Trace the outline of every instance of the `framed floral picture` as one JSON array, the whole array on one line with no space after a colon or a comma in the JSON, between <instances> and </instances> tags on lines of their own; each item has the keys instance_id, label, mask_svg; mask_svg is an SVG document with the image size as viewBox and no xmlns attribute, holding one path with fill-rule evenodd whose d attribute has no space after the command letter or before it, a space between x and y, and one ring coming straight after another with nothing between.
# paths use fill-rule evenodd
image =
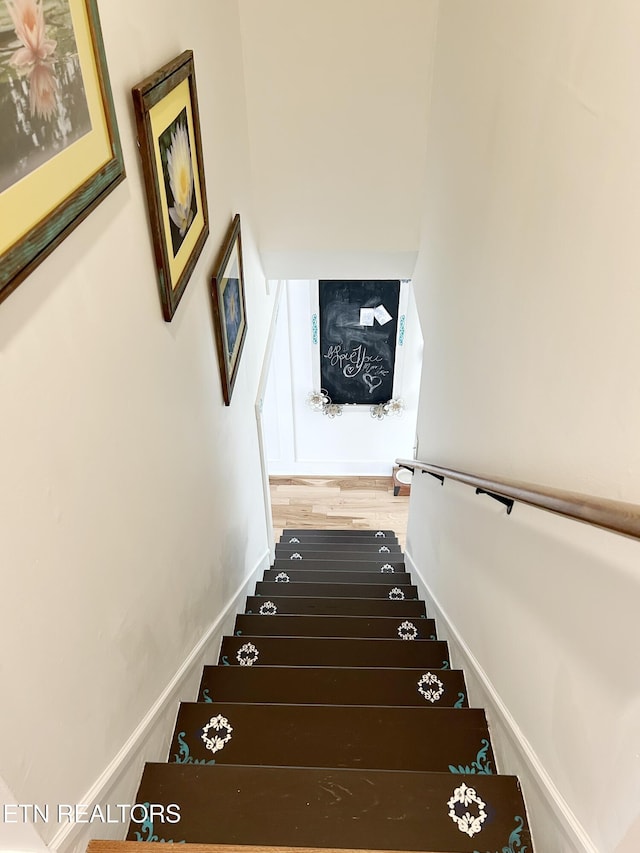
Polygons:
<instances>
[{"instance_id":1,"label":"framed floral picture","mask_svg":"<svg viewBox=\"0 0 640 853\"><path fill-rule=\"evenodd\" d=\"M125 172L105 58L100 24L95 0L6 0L0 3L0 231L0 301L6 298L125 177Z\"/></svg>"},{"instance_id":2,"label":"framed floral picture","mask_svg":"<svg viewBox=\"0 0 640 853\"><path fill-rule=\"evenodd\" d=\"M223 246L211 283L211 289L216 337L223 394L225 405L230 405L231 398L239 367L240 359L246 336L247 327L242 253L240 216L236 215L231 225Z\"/></svg>"},{"instance_id":3,"label":"framed floral picture","mask_svg":"<svg viewBox=\"0 0 640 853\"><path fill-rule=\"evenodd\" d=\"M159 288L164 319L169 322L173 317L209 233L207 205L193 52L187 50L132 88L136 118L139 147L145 184Z\"/></svg>"}]
</instances>

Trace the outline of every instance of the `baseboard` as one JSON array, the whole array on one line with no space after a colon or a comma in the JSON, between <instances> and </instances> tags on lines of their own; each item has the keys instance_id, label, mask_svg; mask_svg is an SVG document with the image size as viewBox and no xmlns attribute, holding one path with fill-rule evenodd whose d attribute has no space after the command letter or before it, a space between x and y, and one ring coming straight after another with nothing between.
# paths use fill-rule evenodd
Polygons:
<instances>
[{"instance_id":1,"label":"baseboard","mask_svg":"<svg viewBox=\"0 0 640 853\"><path fill-rule=\"evenodd\" d=\"M268 465L270 476L301 477L345 477L352 476L391 477L393 465L387 461L373 462L369 460L356 461L330 460L320 462L313 460L303 460L289 461L269 460Z\"/></svg>"},{"instance_id":2,"label":"baseboard","mask_svg":"<svg viewBox=\"0 0 640 853\"><path fill-rule=\"evenodd\" d=\"M482 667L467 645L459 631L429 587L408 550L405 554L407 570L411 572L421 597L426 601L429 616L436 618L438 637L449 642L452 665L465 671L468 690L472 704L486 709L499 771L518 776L521 782L536 851L547 853L600 853L561 794Z\"/></svg>"},{"instance_id":3,"label":"baseboard","mask_svg":"<svg viewBox=\"0 0 640 853\"><path fill-rule=\"evenodd\" d=\"M171 680L117 755L79 801L83 804L132 804L145 761L162 761L166 759L178 700L195 695L205 660L218 652L223 634L231 632L234 617L257 577L270 563L270 551L265 551L255 567L183 662ZM91 838L123 839L127 828L124 824L92 823L66 823L59 829L47 846L58 853L84 853Z\"/></svg>"}]
</instances>

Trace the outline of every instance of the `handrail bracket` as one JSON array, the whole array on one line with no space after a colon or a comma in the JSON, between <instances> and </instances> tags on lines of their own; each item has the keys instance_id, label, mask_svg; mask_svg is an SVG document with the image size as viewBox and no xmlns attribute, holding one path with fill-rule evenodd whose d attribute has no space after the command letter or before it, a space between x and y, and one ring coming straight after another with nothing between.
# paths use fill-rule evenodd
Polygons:
<instances>
[{"instance_id":1,"label":"handrail bracket","mask_svg":"<svg viewBox=\"0 0 640 853\"><path fill-rule=\"evenodd\" d=\"M511 513L515 501L514 500L487 490L480 488L476 488L475 492L477 496L479 494L484 494L499 502L507 507L507 516Z\"/></svg>"}]
</instances>

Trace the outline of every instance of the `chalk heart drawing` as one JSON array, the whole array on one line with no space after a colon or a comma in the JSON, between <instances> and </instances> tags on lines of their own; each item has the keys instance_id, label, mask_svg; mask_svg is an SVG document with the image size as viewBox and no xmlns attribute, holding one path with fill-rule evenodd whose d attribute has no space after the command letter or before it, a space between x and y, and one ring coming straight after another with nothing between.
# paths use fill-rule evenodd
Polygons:
<instances>
[{"instance_id":1,"label":"chalk heart drawing","mask_svg":"<svg viewBox=\"0 0 640 853\"><path fill-rule=\"evenodd\" d=\"M382 378L378 376L372 376L367 373L363 374L363 378L369 390L369 393L372 393L375 389L382 384Z\"/></svg>"}]
</instances>

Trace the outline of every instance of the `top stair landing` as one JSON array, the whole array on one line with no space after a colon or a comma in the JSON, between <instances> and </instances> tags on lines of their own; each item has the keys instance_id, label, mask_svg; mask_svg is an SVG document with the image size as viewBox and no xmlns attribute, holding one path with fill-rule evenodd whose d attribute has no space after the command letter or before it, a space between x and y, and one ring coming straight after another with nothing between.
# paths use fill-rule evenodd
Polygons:
<instances>
[{"instance_id":1,"label":"top stair landing","mask_svg":"<svg viewBox=\"0 0 640 853\"><path fill-rule=\"evenodd\" d=\"M330 539L339 538L354 539L354 540L371 538L376 539L398 541L394 531L382 529L372 530L336 529L300 528L287 528L283 530L281 539L304 536L326 538Z\"/></svg>"}]
</instances>

